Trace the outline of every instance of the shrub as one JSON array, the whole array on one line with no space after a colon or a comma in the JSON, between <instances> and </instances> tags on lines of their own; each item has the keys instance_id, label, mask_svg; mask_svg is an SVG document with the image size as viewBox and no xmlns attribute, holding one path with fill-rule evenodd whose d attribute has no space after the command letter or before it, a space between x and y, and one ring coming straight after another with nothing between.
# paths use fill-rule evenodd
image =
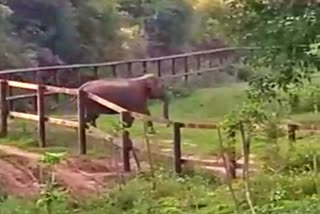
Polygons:
<instances>
[{"instance_id":1,"label":"shrub","mask_svg":"<svg viewBox=\"0 0 320 214\"><path fill-rule=\"evenodd\" d=\"M319 85L315 85L309 84L311 85L307 85L304 87L291 89L291 95L289 101L291 106L292 112L292 113L296 113L313 112L317 113L320 106L320 89Z\"/></svg>"}]
</instances>

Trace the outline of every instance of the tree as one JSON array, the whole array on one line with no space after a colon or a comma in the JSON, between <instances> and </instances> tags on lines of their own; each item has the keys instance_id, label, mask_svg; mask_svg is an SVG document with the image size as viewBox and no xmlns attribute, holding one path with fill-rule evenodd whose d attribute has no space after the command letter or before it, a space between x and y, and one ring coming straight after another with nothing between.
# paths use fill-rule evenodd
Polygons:
<instances>
[{"instance_id":1,"label":"tree","mask_svg":"<svg viewBox=\"0 0 320 214\"><path fill-rule=\"evenodd\" d=\"M116 56L119 56L119 50L121 50L121 39L118 35L119 25L119 20L118 5L115 0L91 0L87 1L84 1L78 4L77 12L78 26L77 28L80 35L80 43L82 59L85 59L92 62L97 61L104 61L112 59Z\"/></svg>"},{"instance_id":2,"label":"tree","mask_svg":"<svg viewBox=\"0 0 320 214\"><path fill-rule=\"evenodd\" d=\"M28 66L30 62L30 55L28 49L16 35L11 34L12 27L8 19L13 13L11 9L5 5L0 4L0 54L1 60L0 65L0 69L15 68L19 67Z\"/></svg>"},{"instance_id":3,"label":"tree","mask_svg":"<svg viewBox=\"0 0 320 214\"><path fill-rule=\"evenodd\" d=\"M318 61L313 57L307 53L311 44L316 43L319 39L318 35L320 27L320 8L310 0L303 3L296 1L282 1L240 0L242 1L231 0L226 3L227 11L226 16L218 20L224 28L224 32L227 38L235 44L254 46L262 47L251 57L249 63L258 70L265 66L269 72L258 72L250 83L253 90L251 96L269 99L273 99L276 94L280 91L288 92L291 88L303 83L304 80L310 77L310 73L314 70L313 68L319 65Z\"/></svg>"},{"instance_id":4,"label":"tree","mask_svg":"<svg viewBox=\"0 0 320 214\"><path fill-rule=\"evenodd\" d=\"M8 0L7 5L13 10L14 14L12 17L11 22L14 26L14 30L25 43L33 43L41 47L49 47L54 53L59 55L65 61L70 63L76 60L75 58L78 46L77 42L78 34L76 30L76 21L73 15L73 10L72 5L69 1L61 0L50 0L46 1L36 0Z\"/></svg>"}]
</instances>

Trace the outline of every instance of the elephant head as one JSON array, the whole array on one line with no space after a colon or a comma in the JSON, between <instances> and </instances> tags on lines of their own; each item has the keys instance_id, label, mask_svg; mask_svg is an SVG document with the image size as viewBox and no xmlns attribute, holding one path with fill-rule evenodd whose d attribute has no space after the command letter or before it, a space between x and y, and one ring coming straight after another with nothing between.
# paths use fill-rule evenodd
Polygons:
<instances>
[{"instance_id":1,"label":"elephant head","mask_svg":"<svg viewBox=\"0 0 320 214\"><path fill-rule=\"evenodd\" d=\"M143 76L138 78L138 80L143 82L143 87L144 85L147 94L150 99L158 99L162 100L163 104L163 117L167 119L169 119L169 97L163 84L160 78L153 74L147 74Z\"/></svg>"}]
</instances>

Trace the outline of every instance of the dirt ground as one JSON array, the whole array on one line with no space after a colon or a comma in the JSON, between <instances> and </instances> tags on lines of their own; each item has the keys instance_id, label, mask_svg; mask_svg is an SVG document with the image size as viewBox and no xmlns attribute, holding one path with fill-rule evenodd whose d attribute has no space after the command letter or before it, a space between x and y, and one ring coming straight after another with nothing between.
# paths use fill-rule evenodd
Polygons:
<instances>
[{"instance_id":1,"label":"dirt ground","mask_svg":"<svg viewBox=\"0 0 320 214\"><path fill-rule=\"evenodd\" d=\"M119 164L109 159L90 159L86 157L70 157L65 160L55 168L55 171L58 182L70 192L72 196L77 198L90 195L97 195L114 185L119 181L121 172L118 170L122 168L120 162ZM38 160L41 156L38 154L29 152L18 149L14 147L0 145L0 189L2 193L19 197L34 197L39 194L40 186L40 174L41 167L39 167Z\"/></svg>"},{"instance_id":2,"label":"dirt ground","mask_svg":"<svg viewBox=\"0 0 320 214\"><path fill-rule=\"evenodd\" d=\"M102 158L94 158L86 156L73 156L68 158L54 168L57 180L61 186L68 190L71 196L76 199L86 198L89 196L96 196L113 187L123 179L135 175L137 171L135 162L132 159L132 173L126 174L121 171L122 165L119 158L114 159ZM40 154L26 151L15 147L10 146L0 145L0 194L2 193L18 197L26 197L31 198L36 197L39 193L43 169L39 164ZM226 176L224 168L220 166L215 166L215 163L222 161L215 159L200 159L193 157L185 157L188 162L195 164L199 167L217 176L220 175L222 178ZM241 170L239 167L236 174L241 175ZM145 165L141 168L147 167L144 162L139 162ZM239 164L244 160L238 160Z\"/></svg>"}]
</instances>

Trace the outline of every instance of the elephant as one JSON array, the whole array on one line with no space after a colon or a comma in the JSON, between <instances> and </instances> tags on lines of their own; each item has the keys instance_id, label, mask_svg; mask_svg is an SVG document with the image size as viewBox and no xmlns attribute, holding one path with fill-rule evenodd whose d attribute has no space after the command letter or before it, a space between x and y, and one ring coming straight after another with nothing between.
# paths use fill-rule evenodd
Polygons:
<instances>
[{"instance_id":1,"label":"elephant","mask_svg":"<svg viewBox=\"0 0 320 214\"><path fill-rule=\"evenodd\" d=\"M163 101L163 116L167 119L169 118L168 111L168 97L163 84L157 76L153 74L146 74L142 76L134 78L119 78L101 79L88 82L82 85L79 89L85 92L89 92L118 105L130 111L148 115L151 115L147 105L147 101L150 99L159 99ZM85 109L85 122L90 124L96 128L96 120L100 114L116 114L118 113L103 106L92 100L87 98L84 103ZM123 119L127 127L131 127L134 121L133 116L129 116ZM148 121L148 126L151 132L155 133L153 125L151 121Z\"/></svg>"}]
</instances>

